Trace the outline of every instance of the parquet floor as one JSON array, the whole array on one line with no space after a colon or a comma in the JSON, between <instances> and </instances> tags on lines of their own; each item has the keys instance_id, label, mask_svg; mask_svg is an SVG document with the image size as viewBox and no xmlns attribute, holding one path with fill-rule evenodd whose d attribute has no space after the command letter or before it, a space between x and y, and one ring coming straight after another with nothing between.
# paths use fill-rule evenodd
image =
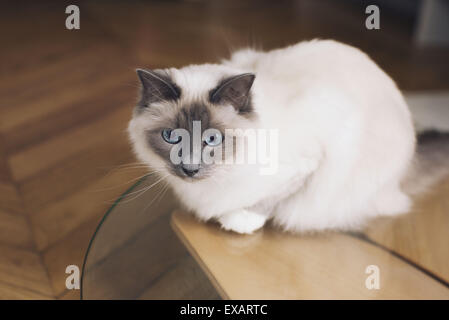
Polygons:
<instances>
[{"instance_id":1,"label":"parquet floor","mask_svg":"<svg viewBox=\"0 0 449 320\"><path fill-rule=\"evenodd\" d=\"M110 204L127 186L126 182L143 174L139 169L116 169L121 165L135 161L128 144L125 132L137 91L134 67L154 68L215 61L226 56L231 48L249 44L268 49L316 37L337 39L360 47L371 55L406 90L449 89L448 49L412 49L411 28L408 22L393 18L384 18L381 31L367 31L364 27L364 8L326 0L308 1L153 1L77 1L81 11L81 29L73 32L65 29L65 6L71 3L60 1L24 1L2 6L0 13L1 64L0 87L0 298L77 299L79 291L67 291L65 287L65 267L71 264L81 265L86 248L94 229Z\"/></svg>"}]
</instances>

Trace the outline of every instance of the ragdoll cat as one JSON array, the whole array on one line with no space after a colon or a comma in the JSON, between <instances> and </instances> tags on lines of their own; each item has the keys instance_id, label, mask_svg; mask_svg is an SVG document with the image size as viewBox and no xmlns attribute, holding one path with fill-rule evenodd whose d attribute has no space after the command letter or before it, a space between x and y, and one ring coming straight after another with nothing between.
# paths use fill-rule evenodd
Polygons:
<instances>
[{"instance_id":1,"label":"ragdoll cat","mask_svg":"<svg viewBox=\"0 0 449 320\"><path fill-rule=\"evenodd\" d=\"M330 40L312 40L281 49L265 52L248 49L238 51L220 64L191 65L180 69L148 70L136 70L142 86L141 96L129 126L129 134L137 157L166 179L183 204L202 220L217 219L224 229L242 233L251 233L260 228L270 219L285 231L316 231L329 229L348 230L361 228L370 217L392 216L407 212L412 204L409 195L404 192L404 180L411 179L415 154L415 133L411 115L402 95L391 78L380 69L368 56L356 48ZM266 163L235 163L222 161L207 163L200 156L221 148L221 160L232 160L245 151L231 144L243 135L227 136L226 129L256 130L263 129L277 137L269 150L275 150L276 166L271 174L263 173ZM196 143L196 152L187 146L180 147L183 142ZM197 142L193 140L195 123L199 132ZM244 147L248 138L243 134ZM178 160L174 162L173 155L178 155Z\"/></svg>"}]
</instances>

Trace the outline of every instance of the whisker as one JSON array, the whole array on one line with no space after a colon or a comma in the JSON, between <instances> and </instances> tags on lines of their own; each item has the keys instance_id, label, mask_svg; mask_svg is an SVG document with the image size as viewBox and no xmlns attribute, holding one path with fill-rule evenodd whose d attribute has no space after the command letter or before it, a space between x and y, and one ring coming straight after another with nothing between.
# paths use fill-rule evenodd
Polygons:
<instances>
[{"instance_id":1,"label":"whisker","mask_svg":"<svg viewBox=\"0 0 449 320\"><path fill-rule=\"evenodd\" d=\"M110 166L108 167L98 167L101 169L108 169L113 170L122 168L131 167L136 167L140 166L144 167L149 165L146 164L141 162L133 162L131 163L123 164L115 166L111 168Z\"/></svg>"},{"instance_id":2,"label":"whisker","mask_svg":"<svg viewBox=\"0 0 449 320\"><path fill-rule=\"evenodd\" d=\"M154 197L153 198L144 208L141 212L143 212L147 210L155 201L159 196L164 189L163 187L160 192L159 190L159 193ZM158 183L162 181L170 175L167 175L163 177L158 181Z\"/></svg>"},{"instance_id":3,"label":"whisker","mask_svg":"<svg viewBox=\"0 0 449 320\"><path fill-rule=\"evenodd\" d=\"M149 186L144 188L144 189L129 193L123 197L121 198L123 199L133 194L139 193L137 195L129 199L124 200L126 201L121 200L120 203L127 203L138 198L140 196L146 192L151 189L159 183L165 178L163 177L161 178Z\"/></svg>"},{"instance_id":4,"label":"whisker","mask_svg":"<svg viewBox=\"0 0 449 320\"><path fill-rule=\"evenodd\" d=\"M162 190L163 190L160 196L161 197L158 197L157 203L161 201L169 189L170 185L169 185L168 181L165 181L165 185L164 185Z\"/></svg>"},{"instance_id":5,"label":"whisker","mask_svg":"<svg viewBox=\"0 0 449 320\"><path fill-rule=\"evenodd\" d=\"M140 190L134 191L129 193L125 195L125 197L129 197L129 196L140 192L144 189L149 188L151 188L155 182L151 185L146 187ZM158 179L157 181L159 181Z\"/></svg>"},{"instance_id":6,"label":"whisker","mask_svg":"<svg viewBox=\"0 0 449 320\"><path fill-rule=\"evenodd\" d=\"M143 194L149 190L153 187L154 187L154 184L150 186L140 190L133 192L132 192L121 197L120 202L122 204L127 203L136 199ZM115 203L116 200L108 201L105 202L111 204L114 203ZM138 194L133 196L132 196L133 194ZM158 180L157 182L159 182ZM124 199L126 200L123 200Z\"/></svg>"},{"instance_id":7,"label":"whisker","mask_svg":"<svg viewBox=\"0 0 449 320\"><path fill-rule=\"evenodd\" d=\"M115 186L98 189L88 191L93 193L97 192L100 192L114 189L129 184L142 178L147 178L152 175L156 174L158 172L150 172L132 179L126 182L122 183L119 184Z\"/></svg>"}]
</instances>

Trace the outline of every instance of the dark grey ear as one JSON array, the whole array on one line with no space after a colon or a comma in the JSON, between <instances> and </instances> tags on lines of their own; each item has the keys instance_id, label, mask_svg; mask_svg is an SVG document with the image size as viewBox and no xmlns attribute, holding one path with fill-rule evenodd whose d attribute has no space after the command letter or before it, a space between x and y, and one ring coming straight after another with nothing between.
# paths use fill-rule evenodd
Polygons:
<instances>
[{"instance_id":1,"label":"dark grey ear","mask_svg":"<svg viewBox=\"0 0 449 320\"><path fill-rule=\"evenodd\" d=\"M250 99L250 90L256 75L249 73L243 74L224 79L216 88L211 91L210 96L210 101L213 103L222 103L224 102L232 104L236 110L240 113L248 113L252 111L252 107Z\"/></svg>"},{"instance_id":2,"label":"dark grey ear","mask_svg":"<svg viewBox=\"0 0 449 320\"><path fill-rule=\"evenodd\" d=\"M173 83L169 76L162 71L154 71L138 69L136 71L142 85L140 106L147 106L152 103L160 101L164 101L177 100L180 96L180 88Z\"/></svg>"}]
</instances>

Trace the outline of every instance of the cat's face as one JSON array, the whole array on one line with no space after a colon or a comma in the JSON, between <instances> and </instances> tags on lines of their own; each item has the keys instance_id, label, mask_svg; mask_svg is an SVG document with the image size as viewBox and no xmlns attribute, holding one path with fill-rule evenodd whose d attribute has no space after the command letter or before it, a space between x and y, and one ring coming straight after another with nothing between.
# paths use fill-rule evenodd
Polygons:
<instances>
[{"instance_id":1,"label":"cat's face","mask_svg":"<svg viewBox=\"0 0 449 320\"><path fill-rule=\"evenodd\" d=\"M170 175L191 182L212 177L218 170L223 169L228 158L235 156L235 137L229 136L225 130L238 128L249 125L254 117L250 90L255 76L251 74L245 74L222 76L212 84L202 85L189 85L189 77L178 70L172 71L153 71L141 70L137 71L141 84L141 97L137 105L128 129L137 156L162 175Z\"/></svg>"}]
</instances>

